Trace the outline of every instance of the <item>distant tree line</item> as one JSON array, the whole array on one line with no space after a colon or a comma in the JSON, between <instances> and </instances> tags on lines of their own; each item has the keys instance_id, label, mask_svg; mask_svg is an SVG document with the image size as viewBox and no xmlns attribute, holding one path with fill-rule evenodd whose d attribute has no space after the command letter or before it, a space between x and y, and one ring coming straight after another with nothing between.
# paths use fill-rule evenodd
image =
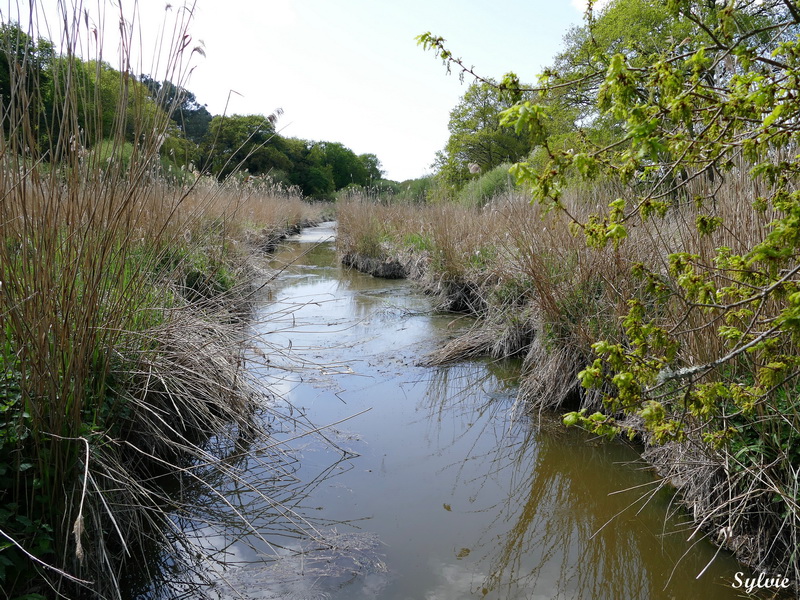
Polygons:
<instances>
[{"instance_id":1,"label":"distant tree line","mask_svg":"<svg viewBox=\"0 0 800 600\"><path fill-rule=\"evenodd\" d=\"M269 175L276 182L299 187L307 197L330 198L333 193L348 186L370 186L382 178L381 163L375 154L357 154L340 143L312 141L281 136L274 127L281 111L266 116L258 114L244 115L212 115L204 105L200 104L193 93L168 81L159 82L144 74L140 79L147 88L153 101L169 114L175 126L176 133L164 143L164 152L179 166L189 166L222 179L240 171L255 176Z\"/></svg>"},{"instance_id":2,"label":"distant tree line","mask_svg":"<svg viewBox=\"0 0 800 600\"><path fill-rule=\"evenodd\" d=\"M382 177L381 163L375 154L356 154L341 143L290 138L277 133L275 126L279 111L270 115L212 115L192 92L170 81L159 81L146 74L138 75L117 71L105 62L85 61L73 56L59 56L52 42L43 38L33 39L13 23L0 25L0 37L6 50L0 57L0 100L6 112L4 125L7 130L23 113L35 115L36 126L24 151L46 161L60 161L77 142L100 161L104 144L115 132L124 131L125 142L134 146L142 140L148 126L158 121L169 123L168 134L160 143L161 163L167 173L193 171L223 179L241 171L254 176L269 176L277 182L298 187L309 197L332 198L335 192L349 186L376 186ZM76 130L59 126L65 119L78 124L82 139L53 139L59 132ZM12 65L24 63L28 80L21 85L11 76ZM78 108L65 113L63 100L67 94L76 94ZM124 118L124 128L116 127Z\"/></svg>"}]
</instances>

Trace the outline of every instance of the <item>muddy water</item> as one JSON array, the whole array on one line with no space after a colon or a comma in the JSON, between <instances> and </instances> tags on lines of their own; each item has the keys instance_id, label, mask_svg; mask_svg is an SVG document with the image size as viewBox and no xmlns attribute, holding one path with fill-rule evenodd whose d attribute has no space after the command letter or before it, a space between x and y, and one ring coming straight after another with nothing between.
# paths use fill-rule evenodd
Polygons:
<instances>
[{"instance_id":1,"label":"muddy water","mask_svg":"<svg viewBox=\"0 0 800 600\"><path fill-rule=\"evenodd\" d=\"M256 332L262 346L253 351L270 357L270 366L255 374L280 394L274 402L291 406L291 413L318 425L334 424L317 435L293 439L292 430L281 430L287 454L297 461L292 480L302 485L301 499L292 505L298 529L271 534L269 517L255 523L264 539L208 535L208 544L224 549L233 568L224 575L244 598L444 599L723 599L739 597L730 584L741 566L698 536L687 542L692 530L684 514L677 510L633 449L621 443L599 443L548 418L533 422L514 406L516 364L479 361L435 369L417 366L422 356L469 324L453 315L435 315L431 303L407 282L380 280L338 267L327 227L308 230L276 255L273 266L286 268L264 291ZM238 597L222 582L216 592L225 599ZM249 477L259 478L259 469L252 467Z\"/></svg>"}]
</instances>

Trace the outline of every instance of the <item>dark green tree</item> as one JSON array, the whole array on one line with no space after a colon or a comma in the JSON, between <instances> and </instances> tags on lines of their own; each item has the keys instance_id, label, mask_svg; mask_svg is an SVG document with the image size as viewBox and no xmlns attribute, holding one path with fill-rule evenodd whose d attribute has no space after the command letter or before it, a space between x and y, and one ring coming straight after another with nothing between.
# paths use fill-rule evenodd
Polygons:
<instances>
[{"instance_id":1,"label":"dark green tree","mask_svg":"<svg viewBox=\"0 0 800 600\"><path fill-rule=\"evenodd\" d=\"M505 162L514 162L528 155L532 148L529 139L501 125L499 113L514 104L514 95L498 87L494 82L487 80L471 84L459 103L450 113L449 126L450 136L444 150L437 155L436 164L440 176L446 184L458 188L462 186L470 177L470 165L476 165L482 171L488 171Z\"/></svg>"},{"instance_id":2,"label":"dark green tree","mask_svg":"<svg viewBox=\"0 0 800 600\"><path fill-rule=\"evenodd\" d=\"M329 199L335 190L331 168L327 166L322 166L310 164L301 164L300 168L293 172L291 178L292 183L299 186L305 195L309 197L323 199Z\"/></svg>"},{"instance_id":3,"label":"dark green tree","mask_svg":"<svg viewBox=\"0 0 800 600\"><path fill-rule=\"evenodd\" d=\"M317 142L310 148L310 157L311 161L322 167L329 167L332 175L335 191L350 185L366 186L369 182L369 175L365 165L354 152L340 143L332 142Z\"/></svg>"},{"instance_id":4,"label":"dark green tree","mask_svg":"<svg viewBox=\"0 0 800 600\"><path fill-rule=\"evenodd\" d=\"M234 115L229 117L215 116L212 120L208 131L200 146L201 163L207 171L222 179L237 171L245 170L252 175L270 175L278 182L298 186L307 197L331 199L334 192L349 185L365 186L380 178L380 162L375 155L369 154L359 156L339 142L317 142L283 137L276 133L274 127L275 115L268 117L257 115Z\"/></svg>"},{"instance_id":5,"label":"dark green tree","mask_svg":"<svg viewBox=\"0 0 800 600\"><path fill-rule=\"evenodd\" d=\"M200 143L208 131L213 116L207 109L206 105L200 104L194 93L167 80L160 82L144 74L139 78L149 91L151 96L161 108L169 113L172 119L183 133L186 138L196 143Z\"/></svg>"},{"instance_id":6,"label":"dark green tree","mask_svg":"<svg viewBox=\"0 0 800 600\"><path fill-rule=\"evenodd\" d=\"M288 169L292 164L276 146L281 141L275 132L274 119L260 115L233 115L231 116L216 116L211 120L208 131L200 146L203 168L220 179L224 179L236 171L245 170L252 174L261 174L268 173L270 169Z\"/></svg>"},{"instance_id":7,"label":"dark green tree","mask_svg":"<svg viewBox=\"0 0 800 600\"><path fill-rule=\"evenodd\" d=\"M321 163L319 152L311 152L316 144L309 141L293 138L285 139L286 154L291 163L291 168L288 177L290 183L299 187L306 196L316 198L330 198L335 190L332 168Z\"/></svg>"},{"instance_id":8,"label":"dark green tree","mask_svg":"<svg viewBox=\"0 0 800 600\"><path fill-rule=\"evenodd\" d=\"M358 158L366 171L366 179L369 184L377 183L382 178L384 173L381 162L375 154L368 153L359 155Z\"/></svg>"}]
</instances>

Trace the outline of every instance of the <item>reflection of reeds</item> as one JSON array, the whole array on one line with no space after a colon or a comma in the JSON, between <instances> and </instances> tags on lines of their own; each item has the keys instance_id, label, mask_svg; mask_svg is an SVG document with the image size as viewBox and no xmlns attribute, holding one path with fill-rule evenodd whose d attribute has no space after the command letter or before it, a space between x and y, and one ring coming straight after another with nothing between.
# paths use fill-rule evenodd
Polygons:
<instances>
[{"instance_id":1,"label":"reflection of reeds","mask_svg":"<svg viewBox=\"0 0 800 600\"><path fill-rule=\"evenodd\" d=\"M287 451L287 442L252 429L243 435L230 428L211 440L213 452L205 462L197 462L180 474L180 480L166 486L165 500L171 508L169 526L160 528L153 546L156 550L141 572L133 572L125 579L131 596L166 600L185 595L192 598L218 598L221 592L228 592L235 597L252 589L259 577L265 573L279 575L274 564L283 556L296 555L304 561L300 545L317 557L321 548L337 554L337 536L329 531L332 523L315 513L307 503L310 494L328 479L347 471L346 456L333 462L313 477L298 474L299 460ZM261 419L294 428L294 433L284 437L294 440L311 434L313 428L286 411L273 407Z\"/></svg>"},{"instance_id":2,"label":"reflection of reeds","mask_svg":"<svg viewBox=\"0 0 800 600\"><path fill-rule=\"evenodd\" d=\"M722 180L693 179L689 191L692 196L715 197L703 210L684 198L676 198L664 217L627 223L628 238L618 247L590 248L561 211L547 213L521 196L505 193L479 210L446 206L427 206L402 211L352 200L340 206L340 228L345 243L355 246L359 236L358 223L348 221L348 214L369 205L373 221L382 224L383 250L415 263L414 272L426 290L440 295L442 307L473 312L480 317L479 325L430 356L430 364L445 364L484 354L495 357L522 356L525 366L519 394L533 411L570 407L602 409L602 390L581 390L576 376L594 357L590 345L601 340L630 345L622 324L632 298L644 305L645 318L668 330L680 342L675 366L710 364L730 351L730 342L718 333L725 319L745 330L772 323L786 299L771 298L741 316L683 302L668 263L670 254L688 252L698 256L691 261L698 272L711 277L717 288L723 288L739 275L715 268L717 248L728 247L733 254L745 252L768 234L773 213L740 210L743 199L764 196L765 181L750 179L748 165L737 164ZM699 520L707 530L726 533L719 538L759 568L798 573L797 536L799 518L795 444L800 435L795 376L791 375L760 399L753 417L745 417L738 408L725 408L726 398L718 398L721 417L711 423L689 420L690 448L653 453L673 481L683 486ZM621 195L618 187L608 182L589 187L568 189L561 200L570 214L583 223L589 214L606 212L609 201ZM757 374L777 367L759 363L759 352L744 353L708 377L736 383L747 389ZM719 450L706 442L702 435L717 430L736 431L734 441ZM710 216L719 217L724 225L705 235L698 234L697 219ZM664 397L679 415L684 415L684 389L667 391ZM773 343L782 344L781 355L797 355L796 342L785 336ZM632 268L641 263L654 279L632 276ZM707 482L725 479L725 494L716 493ZM699 452L703 460L688 460Z\"/></svg>"},{"instance_id":3,"label":"reflection of reeds","mask_svg":"<svg viewBox=\"0 0 800 600\"><path fill-rule=\"evenodd\" d=\"M429 419L439 429L455 431L452 440L438 440L445 444L467 443L471 452L447 468L456 474L454 497L462 496L461 487L473 490L502 490L495 505L484 504L481 492L472 492L473 510L494 516L485 526L485 534L471 549L470 556L479 559L472 571L486 574L473 582L473 590L497 599L536 595L555 598L594 598L598 599L692 597L714 593L722 577L728 583L737 564L727 558L709 569L698 582L695 578L714 555L713 547L701 537L687 544L688 529L681 521L681 513L664 518L671 502L662 482L635 460L637 452L621 444L591 443L581 432L564 430L557 419L545 415L536 427L527 419L521 417L509 424L510 402L499 400L505 385L479 362L436 369L430 379L425 399Z\"/></svg>"}]
</instances>

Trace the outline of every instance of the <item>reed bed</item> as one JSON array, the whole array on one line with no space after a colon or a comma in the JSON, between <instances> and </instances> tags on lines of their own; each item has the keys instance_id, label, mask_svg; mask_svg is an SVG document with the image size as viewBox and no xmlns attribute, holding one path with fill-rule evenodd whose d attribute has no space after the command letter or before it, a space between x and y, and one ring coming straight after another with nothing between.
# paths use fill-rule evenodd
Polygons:
<instances>
[{"instance_id":1,"label":"reed bed","mask_svg":"<svg viewBox=\"0 0 800 600\"><path fill-rule=\"evenodd\" d=\"M717 249L724 246L739 254L764 238L775 215L741 207L742 199L763 196L767 183L750 178L746 164L737 164L722 180L692 180L684 196L675 199L664 217L628 223L628 237L619 247L591 248L563 211L546 212L520 193L504 193L479 209L437 204L413 209L378 206L366 198L351 198L339 205L339 253L356 252L367 213L370 232L380 231L380 241L373 251L416 263L413 272L427 291L440 296L442 308L468 311L481 317L473 331L449 343L429 357L430 363L441 364L479 355L523 357L523 372L519 394L530 410L604 410L602 390L583 390L576 375L594 360L592 344L601 340L628 345L623 322L633 298L644 305L648 319L675 334L681 343L675 365L705 364L728 352L726 342L718 333L723 311L693 307L680 300L667 257L673 253L690 252L697 270L714 274L716 283L724 286L726 274L714 268ZM721 425L711 420L690 423L688 441L663 447L650 446L646 455L680 491L698 526L753 567L768 572L783 572L800 581L796 534L800 529L794 444L800 437L800 419L794 382L789 379L760 404L757 416L749 419L736 412L722 426L735 428L738 436L726 446L710 444L703 435ZM567 212L583 223L589 214L604 212L609 202L622 195L620 186L607 182L568 190L563 199ZM761 367L755 354L747 353L725 367L724 378L747 383ZM720 217L725 225L701 236L695 224L700 217ZM635 265L645 265L658 281L633 275ZM779 313L776 301L761 308L764 320ZM713 198L702 211L692 199L699 196ZM681 415L680 396L672 408Z\"/></svg>"},{"instance_id":2,"label":"reed bed","mask_svg":"<svg viewBox=\"0 0 800 600\"><path fill-rule=\"evenodd\" d=\"M91 33L83 30L84 18L62 7L63 39L45 70L37 62L37 41L22 31L36 31L40 6L31 2L32 21L24 28L5 22L0 42L8 90L0 107L0 365L0 598L90 597L123 598L125 572L145 569L156 543L173 549L184 545L174 529L173 510L203 501L186 486L211 495L220 472L235 478L235 471L227 466L230 453L213 452L208 443L235 448L240 440L258 438L254 411L265 410L264 391L253 385L242 368L243 332L230 308L232 299L244 299L250 287L240 277L246 255L286 231L319 218L319 210L304 203L298 192L241 177L221 182L185 170L178 180L166 167L160 148L169 130L169 112L156 109L134 77L120 76L111 113L100 86L101 62L77 58L77 50ZM163 69L165 77L181 84L193 49L185 44L191 7L175 10L176 21L163 29L177 37L164 43L174 49ZM137 36L123 28L123 64L129 64ZM279 478L285 462L278 450L267 452ZM188 554L173 556L176 562L193 558Z\"/></svg>"}]
</instances>

